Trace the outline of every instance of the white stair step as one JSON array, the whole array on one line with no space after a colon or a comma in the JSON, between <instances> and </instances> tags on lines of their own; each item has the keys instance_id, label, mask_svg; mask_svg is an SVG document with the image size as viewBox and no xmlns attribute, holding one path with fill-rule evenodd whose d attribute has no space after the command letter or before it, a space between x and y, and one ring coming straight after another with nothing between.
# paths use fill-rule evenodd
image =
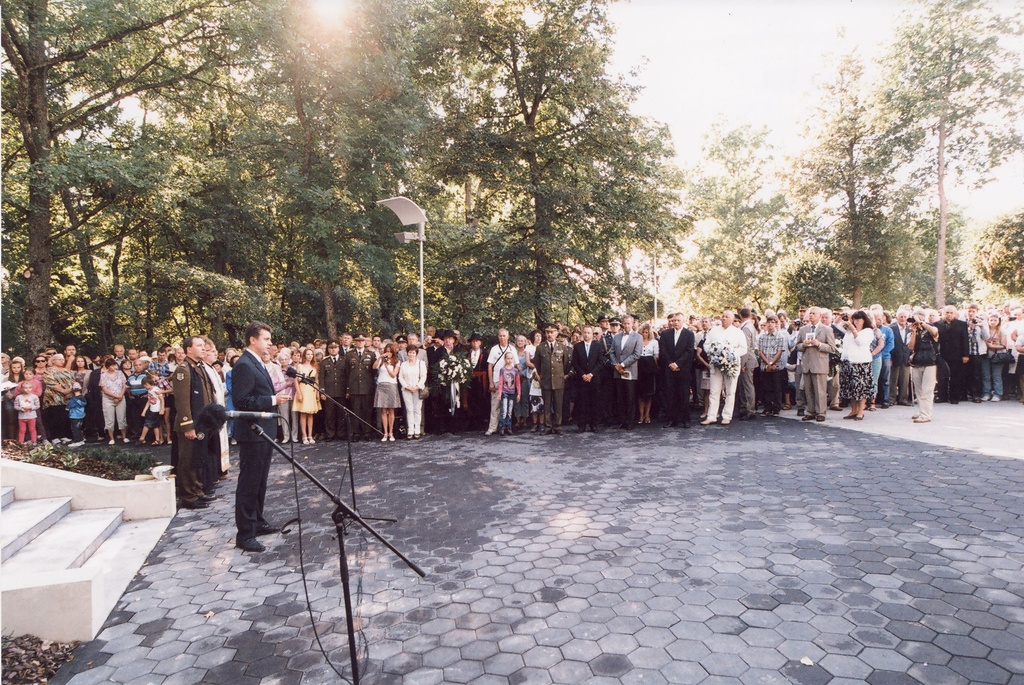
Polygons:
<instances>
[{"instance_id":1,"label":"white stair step","mask_svg":"<svg viewBox=\"0 0 1024 685\"><path fill-rule=\"evenodd\" d=\"M0 507L5 507L14 502L14 487L5 487L0 488Z\"/></svg>"},{"instance_id":2,"label":"white stair step","mask_svg":"<svg viewBox=\"0 0 1024 685\"><path fill-rule=\"evenodd\" d=\"M93 554L122 522L123 509L112 508L74 511L67 514L15 554L4 561L4 573L21 573L44 569L51 570L78 568Z\"/></svg>"},{"instance_id":3,"label":"white stair step","mask_svg":"<svg viewBox=\"0 0 1024 685\"><path fill-rule=\"evenodd\" d=\"M16 501L3 508L3 515L0 519L0 559L6 560L71 511L71 498L67 497L50 498Z\"/></svg>"},{"instance_id":4,"label":"white stair step","mask_svg":"<svg viewBox=\"0 0 1024 685\"><path fill-rule=\"evenodd\" d=\"M146 520L123 522L82 566L83 571L94 573L94 577L102 584L102 591L95 595L100 604L99 608L104 618L113 610L128 586L142 567L168 526L170 519L147 519Z\"/></svg>"}]
</instances>

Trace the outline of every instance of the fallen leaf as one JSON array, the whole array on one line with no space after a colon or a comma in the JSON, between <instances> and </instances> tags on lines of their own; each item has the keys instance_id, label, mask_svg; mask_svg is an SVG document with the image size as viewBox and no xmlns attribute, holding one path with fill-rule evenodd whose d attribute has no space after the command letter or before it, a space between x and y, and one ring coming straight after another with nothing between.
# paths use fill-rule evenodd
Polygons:
<instances>
[{"instance_id":1,"label":"fallen leaf","mask_svg":"<svg viewBox=\"0 0 1024 685\"><path fill-rule=\"evenodd\" d=\"M807 666L813 666L814 664L813 660L806 656L805 656L800 659L801 663Z\"/></svg>"},{"instance_id":2,"label":"fallen leaf","mask_svg":"<svg viewBox=\"0 0 1024 685\"><path fill-rule=\"evenodd\" d=\"M203 615L207 619L212 617L216 614L214 613L216 612L210 611Z\"/></svg>"}]
</instances>

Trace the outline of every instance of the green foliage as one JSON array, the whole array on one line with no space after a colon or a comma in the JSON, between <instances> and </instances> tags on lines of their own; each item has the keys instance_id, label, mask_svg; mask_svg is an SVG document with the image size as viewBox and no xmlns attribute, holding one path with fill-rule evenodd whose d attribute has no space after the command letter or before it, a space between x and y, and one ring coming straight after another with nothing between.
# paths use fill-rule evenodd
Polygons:
<instances>
[{"instance_id":1,"label":"green foliage","mask_svg":"<svg viewBox=\"0 0 1024 685\"><path fill-rule=\"evenodd\" d=\"M934 272L934 303L943 305L946 291L947 216L946 185L950 180L972 181L979 185L990 179L990 171L1021 148L1024 113L1024 74L1019 53L1012 48L1009 41L1023 32L1019 14L1003 15L983 0L921 0L903 19L885 62L887 74L879 92L880 110L892 149L898 151L912 173L921 183L935 187L939 211Z\"/></svg>"},{"instance_id":2,"label":"green foliage","mask_svg":"<svg viewBox=\"0 0 1024 685\"><path fill-rule=\"evenodd\" d=\"M879 294L872 293L865 299L869 302L879 302L889 308L904 304L934 306L935 273L934 268L937 243L939 212L932 211L913 218L909 225L909 240L900 253L902 264L900 276L888 292ZM963 302L970 299L974 289L973 281L966 267L966 218L954 208L948 219L948 254L947 265L944 275L944 299L949 302Z\"/></svg>"},{"instance_id":3,"label":"green foliage","mask_svg":"<svg viewBox=\"0 0 1024 685\"><path fill-rule=\"evenodd\" d=\"M781 192L773 172L771 149L767 141L767 130L742 126L729 130L717 126L707 137L704 149L705 165L695 171L688 183L688 209L696 220L693 252L683 263L683 274L678 285L682 290L682 300L696 311L711 312L753 304L763 311L769 301L771 285L770 274L775 263L793 244L801 233L798 221L790 212L787 198Z\"/></svg>"},{"instance_id":4,"label":"green foliage","mask_svg":"<svg viewBox=\"0 0 1024 685\"><path fill-rule=\"evenodd\" d=\"M458 311L464 303L452 300L453 317L483 322L485 317L537 324L580 311L595 311L600 303L621 298L628 285L617 261L635 247L670 251L685 225L672 211L678 181L668 161L673 156L664 129L629 113L635 95L630 85L609 76L610 32L603 0L484 2L477 0L450 0L436 4L420 58L430 83L436 84L434 108L446 115L431 139L440 152L434 175L445 187L430 211L454 238L454 251L442 251L448 268L435 281L433 291L445 292L451 283L476 286L488 301L474 311Z\"/></svg>"},{"instance_id":5,"label":"green foliage","mask_svg":"<svg viewBox=\"0 0 1024 685\"><path fill-rule=\"evenodd\" d=\"M842 291L849 294L855 307L861 306L864 296L880 297L889 292L901 272L901 255L908 240L908 218L916 196L912 188L899 185L895 178L894 152L873 120L870 107L862 92L863 66L855 56L846 56L839 60L834 79L823 86L821 100L808 127L808 138L817 142L798 159L793 180L805 213L819 217L828 252L839 269Z\"/></svg>"},{"instance_id":6,"label":"green foliage","mask_svg":"<svg viewBox=\"0 0 1024 685\"><path fill-rule=\"evenodd\" d=\"M972 247L972 265L977 273L986 280L1002 288L1007 292L1018 296L1024 293L1024 211L1011 215L1006 215L986 225L977 236Z\"/></svg>"},{"instance_id":7,"label":"green foliage","mask_svg":"<svg viewBox=\"0 0 1024 685\"><path fill-rule=\"evenodd\" d=\"M841 271L838 265L826 256L809 251L798 251L786 255L779 260L772 273L773 301L777 306L795 314L800 307L816 306L834 308L847 304L840 291Z\"/></svg>"}]
</instances>

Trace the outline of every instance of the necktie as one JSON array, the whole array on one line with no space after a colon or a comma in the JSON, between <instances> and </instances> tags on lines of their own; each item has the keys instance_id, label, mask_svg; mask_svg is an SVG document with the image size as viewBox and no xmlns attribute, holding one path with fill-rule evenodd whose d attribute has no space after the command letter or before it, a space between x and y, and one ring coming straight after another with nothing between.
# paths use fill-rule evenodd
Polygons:
<instances>
[{"instance_id":1,"label":"necktie","mask_svg":"<svg viewBox=\"0 0 1024 685\"><path fill-rule=\"evenodd\" d=\"M589 357L589 351L590 343L586 343L585 346L585 356Z\"/></svg>"},{"instance_id":2,"label":"necktie","mask_svg":"<svg viewBox=\"0 0 1024 685\"><path fill-rule=\"evenodd\" d=\"M549 343L549 350L552 354L553 353L554 347L554 343Z\"/></svg>"}]
</instances>

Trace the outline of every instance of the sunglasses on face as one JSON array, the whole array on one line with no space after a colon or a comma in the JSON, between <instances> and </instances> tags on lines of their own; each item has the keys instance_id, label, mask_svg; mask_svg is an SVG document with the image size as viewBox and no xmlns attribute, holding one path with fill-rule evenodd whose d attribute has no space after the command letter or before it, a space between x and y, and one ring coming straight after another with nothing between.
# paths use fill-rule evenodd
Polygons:
<instances>
[{"instance_id":1,"label":"sunglasses on face","mask_svg":"<svg viewBox=\"0 0 1024 685\"><path fill-rule=\"evenodd\" d=\"M44 363L48 362L47 361L46 359L37 359L33 361L37 364Z\"/></svg>"}]
</instances>

